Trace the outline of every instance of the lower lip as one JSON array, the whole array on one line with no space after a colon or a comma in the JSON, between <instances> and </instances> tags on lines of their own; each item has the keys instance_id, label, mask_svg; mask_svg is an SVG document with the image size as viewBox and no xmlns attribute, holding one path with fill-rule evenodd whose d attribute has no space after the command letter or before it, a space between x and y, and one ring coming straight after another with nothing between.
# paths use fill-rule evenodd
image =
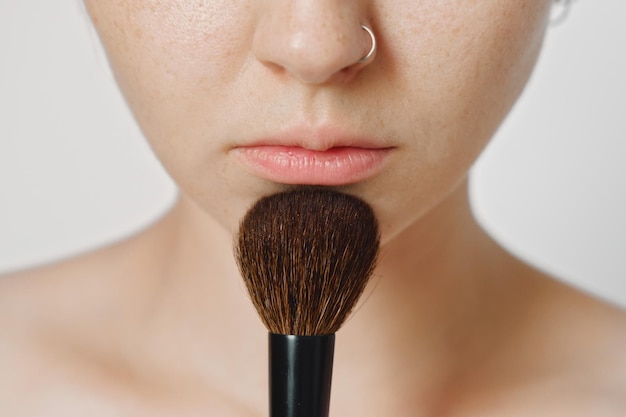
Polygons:
<instances>
[{"instance_id":1,"label":"lower lip","mask_svg":"<svg viewBox=\"0 0 626 417\"><path fill-rule=\"evenodd\" d=\"M390 153L391 148L380 148L336 147L321 152L300 147L284 146L253 146L247 147L235 148L240 159L254 174L271 181L288 184L326 185L330 186L345 185L362 181L374 176L382 170L386 156Z\"/></svg>"}]
</instances>

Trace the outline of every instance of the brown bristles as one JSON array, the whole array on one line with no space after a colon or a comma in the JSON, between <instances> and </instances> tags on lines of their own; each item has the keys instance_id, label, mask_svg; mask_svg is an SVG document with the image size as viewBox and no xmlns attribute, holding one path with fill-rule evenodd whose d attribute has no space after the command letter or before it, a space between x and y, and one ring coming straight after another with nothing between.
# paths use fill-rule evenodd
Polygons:
<instances>
[{"instance_id":1,"label":"brown bristles","mask_svg":"<svg viewBox=\"0 0 626 417\"><path fill-rule=\"evenodd\" d=\"M241 223L235 249L237 262L253 302L263 322L271 333L307 336L333 334L338 330L360 297L375 266L379 244L378 223L372 210L366 203L354 197L325 189L313 188L300 188L260 199L248 212Z\"/></svg>"}]
</instances>

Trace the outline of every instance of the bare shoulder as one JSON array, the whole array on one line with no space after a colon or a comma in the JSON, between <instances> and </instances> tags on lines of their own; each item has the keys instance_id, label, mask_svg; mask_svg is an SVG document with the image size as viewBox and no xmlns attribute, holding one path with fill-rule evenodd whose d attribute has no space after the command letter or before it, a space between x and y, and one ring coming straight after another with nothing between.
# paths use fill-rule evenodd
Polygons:
<instances>
[{"instance_id":1,"label":"bare shoulder","mask_svg":"<svg viewBox=\"0 0 626 417\"><path fill-rule=\"evenodd\" d=\"M127 238L70 258L46 265L0 276L0 322L6 325L2 329L12 329L21 334L48 334L49 329L93 327L105 319L112 322L121 313L129 313L123 309L139 291L147 283L146 279L157 267L151 269L145 265L156 264L162 249L155 243L162 227L158 224ZM1 334L8 334L5 330Z\"/></svg>"},{"instance_id":2,"label":"bare shoulder","mask_svg":"<svg viewBox=\"0 0 626 417\"><path fill-rule=\"evenodd\" d=\"M47 326L58 324L67 319L78 320L85 312L84 307L89 304L93 309L98 307L93 301L103 296L103 290L112 283L114 277L117 253L114 246L48 265L0 276L0 320L4 325L2 334L12 333L24 335L34 332L39 334Z\"/></svg>"},{"instance_id":3,"label":"bare shoulder","mask_svg":"<svg viewBox=\"0 0 626 417\"><path fill-rule=\"evenodd\" d=\"M553 416L587 416L610 417L626 415L626 356L623 351L626 344L626 312L618 307L578 289L546 277L546 288L542 298L537 303L538 311L532 316L535 323L530 328L527 353L536 357L534 363L531 355L526 366L542 378L522 391L536 392L537 403Z\"/></svg>"},{"instance_id":4,"label":"bare shoulder","mask_svg":"<svg viewBox=\"0 0 626 417\"><path fill-rule=\"evenodd\" d=\"M108 353L93 351L92 346L106 346L105 339L113 340L124 330L122 315L127 314L129 302L125 297L122 284L128 273L123 263L123 248L117 244L104 249L46 266L14 273L0 277L0 371L0 408L14 416L52 415L67 398L87 398L88 391L83 391L87 375L99 375L98 365ZM128 283L128 288L132 290L132 284Z\"/></svg>"},{"instance_id":5,"label":"bare shoulder","mask_svg":"<svg viewBox=\"0 0 626 417\"><path fill-rule=\"evenodd\" d=\"M560 348L553 354L556 363L561 363L564 370L571 366L572 373L579 375L589 383L594 380L601 386L605 383L604 394L619 393L619 398L626 402L626 356L623 351L626 344L626 310L620 307L578 289L557 281L549 280L543 303L546 323L542 326L538 324L538 332L544 331L548 336L542 348L548 351L551 343ZM542 318L537 316L538 321Z\"/></svg>"},{"instance_id":6,"label":"bare shoulder","mask_svg":"<svg viewBox=\"0 0 626 417\"><path fill-rule=\"evenodd\" d=\"M595 415L601 417L626 416L626 355L624 354L626 345L626 312L621 308L573 288L565 286L562 303L555 306L555 325L562 323L563 330L555 329L554 341L561 344L562 349L556 349L555 356L562 355L561 375L552 382L556 386L562 387L563 394L575 399L571 404L578 406L571 410L570 416L584 416ZM559 380L568 381L559 385Z\"/></svg>"},{"instance_id":7,"label":"bare shoulder","mask_svg":"<svg viewBox=\"0 0 626 417\"><path fill-rule=\"evenodd\" d=\"M541 415L556 417L609 417L626 416L626 312L620 308L528 267L523 276L534 289L525 296L524 307L503 336L499 344L480 365L481 375L469 379L477 387L470 390L471 401L466 402L458 415L487 417L505 415L513 417L527 417Z\"/></svg>"},{"instance_id":8,"label":"bare shoulder","mask_svg":"<svg viewBox=\"0 0 626 417\"><path fill-rule=\"evenodd\" d=\"M138 338L137 329L141 329L151 305L145 294L153 294L162 266L160 262L171 249L172 239L168 239L171 223L167 215L151 226L127 238L81 255L44 266L0 276L0 409L13 416L68 415L120 415L119 411L112 410L113 403L119 405L120 398L133 398L130 394L140 385L131 383L135 378L129 365L131 346ZM135 403L128 407L137 408Z\"/></svg>"}]
</instances>

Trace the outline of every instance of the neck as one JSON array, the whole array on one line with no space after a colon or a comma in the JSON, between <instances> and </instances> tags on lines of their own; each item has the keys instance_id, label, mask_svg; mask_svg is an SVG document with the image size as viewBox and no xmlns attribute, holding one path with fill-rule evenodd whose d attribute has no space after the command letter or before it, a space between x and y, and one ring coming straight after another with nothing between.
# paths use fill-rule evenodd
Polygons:
<instances>
[{"instance_id":1,"label":"neck","mask_svg":"<svg viewBox=\"0 0 626 417\"><path fill-rule=\"evenodd\" d=\"M384 380L386 387L377 390L412 390L411 399L420 391L432 400L433 390L440 390L478 354L471 347L470 341L482 338L481 331L497 301L508 297L494 297L495 292L501 294L506 283L493 279L509 260L484 234L474 221L468 203L465 183L436 208L382 248L382 258L371 282L354 314L338 333L333 386L334 398L355 398L351 391L364 392ZM254 393L252 402L265 402L266 369L266 333L249 300L233 259L231 235L183 197L169 216L162 223L155 240L166 242L168 255L160 260L160 279L154 281L148 317L148 342L161 363L171 361L181 370L180 358L184 358L194 373L202 372L207 382L220 381L220 386L235 393ZM420 369L414 375L406 376L405 369ZM341 400L333 401L333 407L342 408Z\"/></svg>"}]
</instances>

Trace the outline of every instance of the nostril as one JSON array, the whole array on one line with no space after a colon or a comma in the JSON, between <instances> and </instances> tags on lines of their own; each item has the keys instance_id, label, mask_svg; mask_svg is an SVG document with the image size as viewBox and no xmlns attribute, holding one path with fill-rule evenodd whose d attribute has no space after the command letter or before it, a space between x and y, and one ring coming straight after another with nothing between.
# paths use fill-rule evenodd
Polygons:
<instances>
[{"instance_id":1,"label":"nostril","mask_svg":"<svg viewBox=\"0 0 626 417\"><path fill-rule=\"evenodd\" d=\"M337 80L345 81L350 79L373 60L376 49L376 40L372 30L358 23L347 25L339 22L320 24L311 18L299 20L299 24L292 22L268 21L257 27L253 45L255 57L267 67L275 69L279 67L287 74L304 83L319 84Z\"/></svg>"}]
</instances>

